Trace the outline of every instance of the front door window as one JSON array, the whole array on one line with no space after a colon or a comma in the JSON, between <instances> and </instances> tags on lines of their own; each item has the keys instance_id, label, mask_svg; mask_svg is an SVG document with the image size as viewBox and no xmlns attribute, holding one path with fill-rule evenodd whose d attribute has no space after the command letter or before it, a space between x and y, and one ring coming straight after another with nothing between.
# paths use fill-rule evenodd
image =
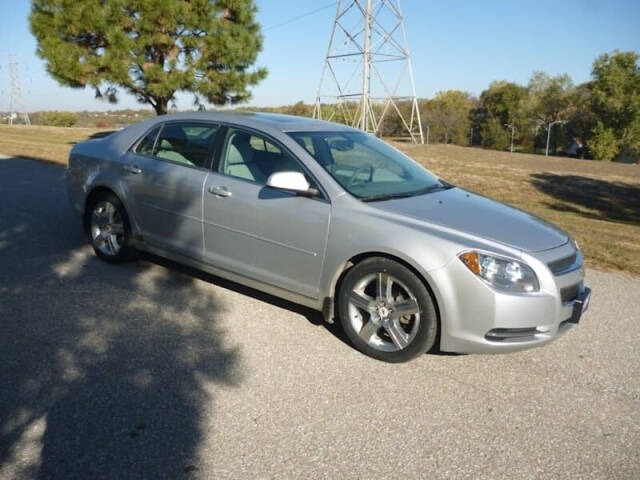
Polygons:
<instances>
[{"instance_id":1,"label":"front door window","mask_svg":"<svg viewBox=\"0 0 640 480\"><path fill-rule=\"evenodd\" d=\"M300 165L279 147L263 137L237 129L230 129L222 156L220 169L221 173L234 177L265 185L270 175L277 172L290 171L305 173Z\"/></svg>"}]
</instances>

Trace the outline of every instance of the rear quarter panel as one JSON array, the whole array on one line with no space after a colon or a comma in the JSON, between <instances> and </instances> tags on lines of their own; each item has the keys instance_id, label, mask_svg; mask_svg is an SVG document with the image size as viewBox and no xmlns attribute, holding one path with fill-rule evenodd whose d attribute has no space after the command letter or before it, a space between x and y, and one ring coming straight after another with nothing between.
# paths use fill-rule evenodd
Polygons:
<instances>
[{"instance_id":1,"label":"rear quarter panel","mask_svg":"<svg viewBox=\"0 0 640 480\"><path fill-rule=\"evenodd\" d=\"M127 207L127 195L121 179L122 173L122 158L137 139L156 123L158 119L152 119L113 133L103 138L89 140L77 143L72 149L69 156L66 175L68 195L72 208L79 216L83 216L87 197L95 187L104 187L113 191Z\"/></svg>"}]
</instances>

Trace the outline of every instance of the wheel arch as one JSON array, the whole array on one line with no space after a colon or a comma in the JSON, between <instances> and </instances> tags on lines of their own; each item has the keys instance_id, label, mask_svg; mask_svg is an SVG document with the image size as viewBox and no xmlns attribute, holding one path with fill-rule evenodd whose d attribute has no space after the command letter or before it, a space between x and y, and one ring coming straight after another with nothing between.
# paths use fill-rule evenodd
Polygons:
<instances>
[{"instance_id":1,"label":"wheel arch","mask_svg":"<svg viewBox=\"0 0 640 480\"><path fill-rule=\"evenodd\" d=\"M350 269L357 264L369 258L383 258L391 260L404 266L417 276L424 285L432 299L436 313L436 318L438 326L436 339L434 346L439 347L440 343L441 325L441 312L436 291L432 286L430 280L420 270L405 259L393 254L379 251L369 251L354 255L341 266L333 277L330 289L331 297L325 298L325 304L323 308L325 319L332 321L334 316L337 311L337 293L345 276Z\"/></svg>"},{"instance_id":2,"label":"wheel arch","mask_svg":"<svg viewBox=\"0 0 640 480\"><path fill-rule=\"evenodd\" d=\"M113 189L109 187L102 185L95 185L88 193L85 199L83 212L82 217L83 227L85 232L88 233L89 229L88 217L89 207L96 197L102 193L108 193L112 194L117 197L120 202L124 205L121 196ZM125 215L129 216L128 210ZM126 211L126 205L125 208Z\"/></svg>"}]
</instances>

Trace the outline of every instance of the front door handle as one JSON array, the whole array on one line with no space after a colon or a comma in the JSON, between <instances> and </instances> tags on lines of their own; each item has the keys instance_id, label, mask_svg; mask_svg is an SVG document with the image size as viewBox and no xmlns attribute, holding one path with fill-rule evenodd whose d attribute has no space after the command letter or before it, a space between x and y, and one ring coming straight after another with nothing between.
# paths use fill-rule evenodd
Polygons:
<instances>
[{"instance_id":1,"label":"front door handle","mask_svg":"<svg viewBox=\"0 0 640 480\"><path fill-rule=\"evenodd\" d=\"M221 186L217 187L215 186L211 186L208 188L208 192L214 195L221 197L230 197L232 194L232 192L228 190L229 189L225 186Z\"/></svg>"},{"instance_id":2,"label":"front door handle","mask_svg":"<svg viewBox=\"0 0 640 480\"><path fill-rule=\"evenodd\" d=\"M138 174L142 173L142 169L135 165L125 165L124 168L124 170L130 173L134 174Z\"/></svg>"}]
</instances>

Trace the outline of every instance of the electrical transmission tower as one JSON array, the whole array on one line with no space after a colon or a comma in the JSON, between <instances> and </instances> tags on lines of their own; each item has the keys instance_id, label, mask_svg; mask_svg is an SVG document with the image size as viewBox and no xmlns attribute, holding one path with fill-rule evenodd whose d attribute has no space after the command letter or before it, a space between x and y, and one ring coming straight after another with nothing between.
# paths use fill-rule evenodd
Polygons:
<instances>
[{"instance_id":1,"label":"electrical transmission tower","mask_svg":"<svg viewBox=\"0 0 640 480\"><path fill-rule=\"evenodd\" d=\"M330 120L337 119L368 132L381 136L383 121L390 115L397 115L404 129L415 143L424 143L422 127L407 39L399 0L339 0L314 108L314 118Z\"/></svg>"},{"instance_id":2,"label":"electrical transmission tower","mask_svg":"<svg viewBox=\"0 0 640 480\"><path fill-rule=\"evenodd\" d=\"M17 58L14 54L9 57L10 82L11 90L10 94L9 115L9 124L12 125L15 120L21 121L26 125L30 125L30 120L23 103L19 66Z\"/></svg>"}]
</instances>

